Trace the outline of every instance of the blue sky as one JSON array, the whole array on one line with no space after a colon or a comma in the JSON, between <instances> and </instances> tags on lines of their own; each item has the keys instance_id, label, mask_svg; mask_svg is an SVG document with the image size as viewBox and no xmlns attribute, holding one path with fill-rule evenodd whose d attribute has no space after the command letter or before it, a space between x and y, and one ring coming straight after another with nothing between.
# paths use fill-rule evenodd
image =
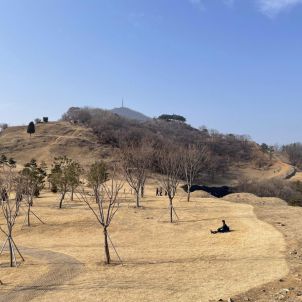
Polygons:
<instances>
[{"instance_id":1,"label":"blue sky","mask_svg":"<svg viewBox=\"0 0 302 302\"><path fill-rule=\"evenodd\" d=\"M127 106L153 117L163 113L183 114L194 127L205 125L223 132L251 135L257 142L284 143L302 140L301 122L302 100L302 0L4 0L0 0L0 121L12 124L25 124L37 117L48 116L52 119L56 119L71 106L87 106L109 108L120 106L123 96Z\"/></svg>"}]
</instances>

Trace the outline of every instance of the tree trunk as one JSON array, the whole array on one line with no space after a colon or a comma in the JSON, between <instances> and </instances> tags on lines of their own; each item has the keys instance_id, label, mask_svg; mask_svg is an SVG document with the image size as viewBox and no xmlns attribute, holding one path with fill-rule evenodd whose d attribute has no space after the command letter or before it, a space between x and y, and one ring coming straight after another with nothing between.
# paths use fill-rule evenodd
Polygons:
<instances>
[{"instance_id":1,"label":"tree trunk","mask_svg":"<svg viewBox=\"0 0 302 302\"><path fill-rule=\"evenodd\" d=\"M96 203L98 204L99 200L99 194L98 189L96 186L94 189L94 194Z\"/></svg>"},{"instance_id":2,"label":"tree trunk","mask_svg":"<svg viewBox=\"0 0 302 302\"><path fill-rule=\"evenodd\" d=\"M169 197L170 203L170 222L173 223L173 200L170 198Z\"/></svg>"},{"instance_id":3,"label":"tree trunk","mask_svg":"<svg viewBox=\"0 0 302 302\"><path fill-rule=\"evenodd\" d=\"M190 202L190 198L191 194L190 189L187 194L187 202Z\"/></svg>"},{"instance_id":4,"label":"tree trunk","mask_svg":"<svg viewBox=\"0 0 302 302\"><path fill-rule=\"evenodd\" d=\"M30 225L30 216L31 206L30 202L28 206L27 216L28 224L28 228Z\"/></svg>"},{"instance_id":5,"label":"tree trunk","mask_svg":"<svg viewBox=\"0 0 302 302\"><path fill-rule=\"evenodd\" d=\"M9 235L8 241L9 245L10 259L10 267L11 267L15 266L13 264L13 247L11 237L11 235Z\"/></svg>"},{"instance_id":6,"label":"tree trunk","mask_svg":"<svg viewBox=\"0 0 302 302\"><path fill-rule=\"evenodd\" d=\"M73 201L74 197L74 188L72 186L71 193L71 201Z\"/></svg>"},{"instance_id":7,"label":"tree trunk","mask_svg":"<svg viewBox=\"0 0 302 302\"><path fill-rule=\"evenodd\" d=\"M60 208L62 208L64 197L65 199L65 193L67 192L63 192L61 196L59 207Z\"/></svg>"},{"instance_id":8,"label":"tree trunk","mask_svg":"<svg viewBox=\"0 0 302 302\"><path fill-rule=\"evenodd\" d=\"M140 207L140 194L139 189L136 193L136 207Z\"/></svg>"},{"instance_id":9,"label":"tree trunk","mask_svg":"<svg viewBox=\"0 0 302 302\"><path fill-rule=\"evenodd\" d=\"M108 235L107 228L104 228L104 247L106 260L105 261L106 264L110 264L111 259L110 258L110 254L108 240Z\"/></svg>"}]
</instances>

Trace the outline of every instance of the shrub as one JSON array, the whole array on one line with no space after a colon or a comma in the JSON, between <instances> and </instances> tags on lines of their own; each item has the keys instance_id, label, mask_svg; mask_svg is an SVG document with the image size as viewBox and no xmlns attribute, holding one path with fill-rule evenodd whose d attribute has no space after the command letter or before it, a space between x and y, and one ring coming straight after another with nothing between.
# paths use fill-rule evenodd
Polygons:
<instances>
[{"instance_id":1,"label":"shrub","mask_svg":"<svg viewBox=\"0 0 302 302\"><path fill-rule=\"evenodd\" d=\"M302 183L298 182L290 182L280 179L275 178L275 179L264 180L258 181L249 181L245 180L241 181L237 188L236 192L245 192L254 194L260 197L277 197L282 199L286 201L289 205L293 205L302 206Z\"/></svg>"},{"instance_id":2,"label":"shrub","mask_svg":"<svg viewBox=\"0 0 302 302\"><path fill-rule=\"evenodd\" d=\"M184 116L173 114L171 115L167 114L163 114L159 116L158 119L169 121L175 121L186 122L186 118L182 117Z\"/></svg>"}]
</instances>

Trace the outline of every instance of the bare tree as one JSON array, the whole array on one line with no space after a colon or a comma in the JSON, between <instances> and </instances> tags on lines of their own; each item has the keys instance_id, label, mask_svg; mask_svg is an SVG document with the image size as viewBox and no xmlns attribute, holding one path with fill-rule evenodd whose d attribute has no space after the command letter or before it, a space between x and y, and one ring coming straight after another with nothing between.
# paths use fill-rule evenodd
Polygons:
<instances>
[{"instance_id":1,"label":"bare tree","mask_svg":"<svg viewBox=\"0 0 302 302\"><path fill-rule=\"evenodd\" d=\"M9 248L10 258L10 267L17 266L16 254L15 250L16 250L23 261L24 261L24 259L13 239L13 228L14 228L19 209L20 203L17 199L12 199L9 197L4 202L2 199L1 204L2 212L5 222L6 226L6 230L4 230L0 225L0 231L6 235L6 239L1 249L0 255L1 254L2 254L7 244L8 244Z\"/></svg>"},{"instance_id":2,"label":"bare tree","mask_svg":"<svg viewBox=\"0 0 302 302\"><path fill-rule=\"evenodd\" d=\"M117 166L115 165L111 174L108 181L101 184L103 190L103 194L100 194L94 191L93 196L88 195L83 188L76 193L76 194L80 200L84 201L92 212L103 229L104 239L104 243L105 261L106 265L111 263L111 259L109 245L109 241L117 254L117 252L110 238L109 234L108 229L115 215L118 210L120 205L119 198L119 193L123 186L123 181L118 179L117 170ZM97 200L97 206L92 206L95 204L95 200Z\"/></svg>"},{"instance_id":3,"label":"bare tree","mask_svg":"<svg viewBox=\"0 0 302 302\"><path fill-rule=\"evenodd\" d=\"M147 168L149 167L150 159L150 149L144 142L140 146L130 145L124 146L121 151L122 161L122 165L126 181L129 185L134 191L136 196L136 207L140 207L140 197L143 197L144 192L143 191L147 176Z\"/></svg>"},{"instance_id":4,"label":"bare tree","mask_svg":"<svg viewBox=\"0 0 302 302\"><path fill-rule=\"evenodd\" d=\"M2 215L4 219L4 223L5 227L0 226L0 230L6 237L1 249L0 254L2 254L8 243L10 258L10 267L17 266L17 262L16 251L19 255L23 262L24 259L13 239L13 230L15 225L16 219L18 215L20 206L20 202L18 198L12 198L11 195L12 190L18 191L18 188L14 187L15 183L15 174L13 170L15 166L15 161L10 160L6 161L1 160L2 171L1 176L0 182L1 192L1 205Z\"/></svg>"},{"instance_id":5,"label":"bare tree","mask_svg":"<svg viewBox=\"0 0 302 302\"><path fill-rule=\"evenodd\" d=\"M28 227L32 226L31 225L31 216L33 216L39 221L43 224L45 224L43 220L32 210L34 197L33 183L27 178L23 175L19 175L19 177L16 177L17 188L16 191L16 201L20 203L20 207L22 210L22 207L23 203L27 208L25 217L23 225L27 224Z\"/></svg>"},{"instance_id":6,"label":"bare tree","mask_svg":"<svg viewBox=\"0 0 302 302\"><path fill-rule=\"evenodd\" d=\"M158 168L161 174L160 179L160 183L167 195L169 199L169 204L170 222L173 223L173 212L178 219L178 217L174 208L173 204L173 200L176 194L177 188L179 184L180 178L182 171L181 156L179 150L171 146L166 146L158 151L157 154Z\"/></svg>"},{"instance_id":7,"label":"bare tree","mask_svg":"<svg viewBox=\"0 0 302 302\"><path fill-rule=\"evenodd\" d=\"M203 167L205 162L206 162L208 155L208 151L206 147L199 147L195 145L189 145L182 150L182 161L181 159L184 174L186 182L187 196L187 200L189 203L191 194L191 188L194 181L200 172Z\"/></svg>"}]
</instances>

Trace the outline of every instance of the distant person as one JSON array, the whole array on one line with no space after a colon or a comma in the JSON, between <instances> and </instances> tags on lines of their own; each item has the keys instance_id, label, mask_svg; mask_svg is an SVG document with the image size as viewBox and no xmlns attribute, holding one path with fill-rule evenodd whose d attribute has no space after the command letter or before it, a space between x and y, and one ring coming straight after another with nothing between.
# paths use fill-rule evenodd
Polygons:
<instances>
[{"instance_id":1,"label":"distant person","mask_svg":"<svg viewBox=\"0 0 302 302\"><path fill-rule=\"evenodd\" d=\"M162 195L163 190L161 186L159 190L159 195L162 196Z\"/></svg>"},{"instance_id":2,"label":"distant person","mask_svg":"<svg viewBox=\"0 0 302 302\"><path fill-rule=\"evenodd\" d=\"M156 191L156 196L159 196L159 190L157 186Z\"/></svg>"},{"instance_id":3,"label":"distant person","mask_svg":"<svg viewBox=\"0 0 302 302\"><path fill-rule=\"evenodd\" d=\"M4 187L1 193L2 202L3 201L7 201L8 200L8 196L7 192L5 188Z\"/></svg>"},{"instance_id":4,"label":"distant person","mask_svg":"<svg viewBox=\"0 0 302 302\"><path fill-rule=\"evenodd\" d=\"M212 234L223 233L225 233L230 232L230 228L229 227L225 222L225 220L222 220L223 226L217 229L217 231L214 231L210 230Z\"/></svg>"}]
</instances>

